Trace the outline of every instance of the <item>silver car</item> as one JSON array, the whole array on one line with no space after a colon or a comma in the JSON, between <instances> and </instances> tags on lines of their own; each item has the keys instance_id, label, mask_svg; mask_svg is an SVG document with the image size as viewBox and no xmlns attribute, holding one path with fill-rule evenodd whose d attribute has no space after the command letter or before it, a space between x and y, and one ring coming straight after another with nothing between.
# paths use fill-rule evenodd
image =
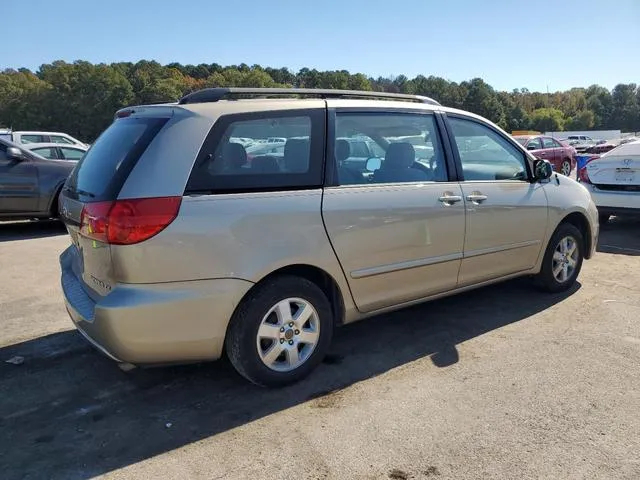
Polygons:
<instances>
[{"instance_id":1,"label":"silver car","mask_svg":"<svg viewBox=\"0 0 640 480\"><path fill-rule=\"evenodd\" d=\"M477 115L444 107L425 97L364 92L292 89L218 89L198 91L175 103L124 108L74 169L62 192L60 210L73 244L60 256L64 297L72 321L91 344L125 367L216 360L225 352L240 374L259 385L276 386L294 382L309 374L327 352L335 327L425 301L520 276L532 276L539 287L552 292L566 290L575 283L584 259L593 256L598 235L598 213L587 190L575 181L552 172L549 162L535 159L504 131ZM257 155L248 159L245 147L230 138L249 138L257 142L274 137L286 139L283 156ZM385 155L370 158L358 168L346 161L351 155L346 137L374 142Z\"/></svg>"}]
</instances>

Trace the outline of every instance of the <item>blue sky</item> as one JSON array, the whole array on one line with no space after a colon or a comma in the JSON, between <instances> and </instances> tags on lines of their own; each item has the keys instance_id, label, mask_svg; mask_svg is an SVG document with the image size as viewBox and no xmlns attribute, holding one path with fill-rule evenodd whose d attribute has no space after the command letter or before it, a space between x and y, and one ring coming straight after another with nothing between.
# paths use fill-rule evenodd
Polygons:
<instances>
[{"instance_id":1,"label":"blue sky","mask_svg":"<svg viewBox=\"0 0 640 480\"><path fill-rule=\"evenodd\" d=\"M153 59L165 64L175 61L182 63L256 64L275 67L285 66L295 71L305 66L322 70L345 69L374 76L431 74L456 81L480 77L501 91L525 87L531 90L561 90L596 83L611 88L618 83L640 83L640 0L401 0L396 1L368 0L186 0L2 0L2 47L0 51L0 69L25 67L35 70L42 64L59 59L69 61L80 59L96 63Z\"/></svg>"}]
</instances>

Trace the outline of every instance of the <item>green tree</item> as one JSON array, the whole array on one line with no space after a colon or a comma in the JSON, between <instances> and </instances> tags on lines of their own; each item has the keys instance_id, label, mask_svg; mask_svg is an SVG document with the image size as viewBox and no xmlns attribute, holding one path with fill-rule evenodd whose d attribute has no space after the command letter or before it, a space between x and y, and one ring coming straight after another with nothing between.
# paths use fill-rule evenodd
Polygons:
<instances>
[{"instance_id":1,"label":"green tree","mask_svg":"<svg viewBox=\"0 0 640 480\"><path fill-rule=\"evenodd\" d=\"M552 108L541 108L533 111L531 115L531 124L532 128L538 131L543 132L560 131L564 130L565 119L562 111Z\"/></svg>"},{"instance_id":2,"label":"green tree","mask_svg":"<svg viewBox=\"0 0 640 480\"><path fill-rule=\"evenodd\" d=\"M589 110L583 110L578 112L567 120L565 127L568 130L578 131L583 130L588 130L593 128L595 124L595 115L593 111Z\"/></svg>"},{"instance_id":3,"label":"green tree","mask_svg":"<svg viewBox=\"0 0 640 480\"><path fill-rule=\"evenodd\" d=\"M476 78L468 82L463 82L462 86L467 91L466 96L463 102L463 108L479 115L483 116L504 128L506 127L506 119L504 110L494 89L487 84L480 78Z\"/></svg>"},{"instance_id":4,"label":"green tree","mask_svg":"<svg viewBox=\"0 0 640 480\"><path fill-rule=\"evenodd\" d=\"M611 128L617 128L626 131L635 131L640 130L640 108L637 97L636 88L636 84L617 84L612 91L612 99L613 109L609 124Z\"/></svg>"},{"instance_id":5,"label":"green tree","mask_svg":"<svg viewBox=\"0 0 640 480\"><path fill-rule=\"evenodd\" d=\"M46 127L71 133L82 139L92 141L112 121L115 111L132 102L134 95L131 84L116 68L103 64L93 65L88 62L78 61L71 64L59 61L41 67L39 72L42 79L50 85L46 97L40 105L43 110L43 117ZM24 128L35 128L32 124Z\"/></svg>"}]
</instances>

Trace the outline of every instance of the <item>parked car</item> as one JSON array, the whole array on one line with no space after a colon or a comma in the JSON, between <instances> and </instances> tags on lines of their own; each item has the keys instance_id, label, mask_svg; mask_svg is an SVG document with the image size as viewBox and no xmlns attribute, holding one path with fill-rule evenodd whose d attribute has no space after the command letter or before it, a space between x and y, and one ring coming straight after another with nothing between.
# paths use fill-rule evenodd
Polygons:
<instances>
[{"instance_id":1,"label":"parked car","mask_svg":"<svg viewBox=\"0 0 640 480\"><path fill-rule=\"evenodd\" d=\"M31 131L17 131L5 130L4 133L0 133L0 137L21 145L32 143L54 143L64 145L75 145L87 148L90 146L89 145L65 133L57 132Z\"/></svg>"},{"instance_id":2,"label":"parked car","mask_svg":"<svg viewBox=\"0 0 640 480\"><path fill-rule=\"evenodd\" d=\"M532 276L539 287L554 293L572 288L585 258L593 256L598 236L597 210L587 191L574 180L552 172L551 163L534 157L495 124L471 113L444 107L429 98L407 95L333 90L216 88L191 93L177 103L123 109L78 164L62 190L61 209L72 243L60 256L62 289L68 314L84 337L106 355L126 366L215 360L225 352L238 372L258 385L275 386L294 382L308 375L324 357L331 343L334 327L421 302L520 276ZM270 155L254 157L248 170L241 165L247 151L229 137L259 135L286 138L281 168ZM336 151L344 138L370 139L385 153L383 158L370 158L360 170L340 162ZM417 135L432 142L433 157L417 162L414 144L391 139ZM276 94L282 98L250 100ZM238 94L247 100L232 101Z\"/></svg>"},{"instance_id":3,"label":"parked car","mask_svg":"<svg viewBox=\"0 0 640 480\"><path fill-rule=\"evenodd\" d=\"M17 219L50 218L58 217L58 197L63 184L76 163L57 160L49 160L14 143L0 139L0 220Z\"/></svg>"},{"instance_id":4,"label":"parked car","mask_svg":"<svg viewBox=\"0 0 640 480\"><path fill-rule=\"evenodd\" d=\"M561 142L551 137L539 135L533 136L515 136L516 141L522 145L536 157L547 160L553 165L555 171L559 172L568 177L576 165L576 150L572 147Z\"/></svg>"},{"instance_id":5,"label":"parked car","mask_svg":"<svg viewBox=\"0 0 640 480\"><path fill-rule=\"evenodd\" d=\"M599 210L599 220L601 224L607 223L612 215L640 215L640 141L623 144L597 157L592 158L579 172L579 179L590 193Z\"/></svg>"},{"instance_id":6,"label":"parked car","mask_svg":"<svg viewBox=\"0 0 640 480\"><path fill-rule=\"evenodd\" d=\"M597 142L590 137L585 135L568 135L566 142L569 146L571 146L575 149L577 153L583 153L589 148L597 144Z\"/></svg>"},{"instance_id":7,"label":"parked car","mask_svg":"<svg viewBox=\"0 0 640 480\"><path fill-rule=\"evenodd\" d=\"M80 160L87 150L87 147L72 145L62 145L55 143L27 143L23 147L45 158L57 160L77 161Z\"/></svg>"},{"instance_id":8,"label":"parked car","mask_svg":"<svg viewBox=\"0 0 640 480\"><path fill-rule=\"evenodd\" d=\"M594 145L584 150L584 153L591 154L602 154L607 152L617 147L618 145L614 143L605 141L605 142Z\"/></svg>"}]
</instances>

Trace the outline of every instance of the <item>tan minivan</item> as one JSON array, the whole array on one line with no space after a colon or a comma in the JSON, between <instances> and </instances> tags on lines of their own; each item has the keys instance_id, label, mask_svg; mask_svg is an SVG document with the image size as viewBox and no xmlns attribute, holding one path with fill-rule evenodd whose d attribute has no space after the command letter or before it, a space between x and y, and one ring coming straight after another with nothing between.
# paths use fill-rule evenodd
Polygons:
<instances>
[{"instance_id":1,"label":"tan minivan","mask_svg":"<svg viewBox=\"0 0 640 480\"><path fill-rule=\"evenodd\" d=\"M598 235L598 213L586 188L569 178L553 173L549 162L535 159L504 131L477 115L444 107L427 97L335 90L214 88L191 93L175 104L136 106L118 111L112 125L98 138L67 180L60 199L60 210L73 244L61 254L62 284L67 309L78 330L103 353L124 365L153 365L214 360L226 352L238 372L259 385L274 386L296 381L310 373L327 352L335 327L373 315L515 277L531 275L541 288L554 292L567 289L576 281L584 258L593 256ZM283 150L251 148L274 138L284 139Z\"/></svg>"}]
</instances>

